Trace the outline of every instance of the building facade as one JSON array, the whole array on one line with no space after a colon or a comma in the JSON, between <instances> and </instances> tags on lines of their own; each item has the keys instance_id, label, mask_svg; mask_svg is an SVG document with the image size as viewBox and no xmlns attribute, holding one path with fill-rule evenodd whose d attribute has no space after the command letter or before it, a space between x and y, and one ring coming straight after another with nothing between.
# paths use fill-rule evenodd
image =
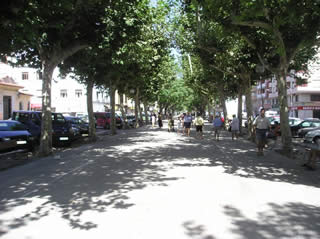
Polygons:
<instances>
[{"instance_id":1,"label":"building facade","mask_svg":"<svg viewBox=\"0 0 320 239\"><path fill-rule=\"evenodd\" d=\"M87 114L87 104L86 89L85 85L81 84L76 80L70 77L63 78L59 76L59 72L57 68L53 75L51 95L51 104L53 112L59 112L73 115L76 113L80 113ZM5 63L0 63L0 78L8 76L17 84L19 92L19 97L29 96L29 104L23 103L23 107L16 107L16 100L14 97L10 102L11 109L17 110L21 109L26 110L41 110L42 106L42 73L36 69L25 67L13 67ZM93 112L104 112L110 110L110 98L108 94L105 90L98 88L93 88ZM122 96L125 108L130 111L134 103L124 95ZM116 93L116 102L117 108L119 108L120 102L120 95ZM0 95L8 95L8 93L4 92L4 88L0 88Z\"/></svg>"},{"instance_id":2,"label":"building facade","mask_svg":"<svg viewBox=\"0 0 320 239\"><path fill-rule=\"evenodd\" d=\"M291 117L297 117L302 119L307 118L320 118L320 75L319 66L313 65L311 67L310 76L305 84L297 85L297 81L293 76L294 72L291 72L290 76L286 77L287 85L287 95L289 115ZM277 80L273 77L274 78L259 81L252 89L253 112L257 115L260 107L263 106L266 110L270 109L271 110L279 111L279 107L277 86Z\"/></svg>"},{"instance_id":3,"label":"building facade","mask_svg":"<svg viewBox=\"0 0 320 239\"><path fill-rule=\"evenodd\" d=\"M12 111L17 110L26 110L30 109L30 103L32 95L24 92L22 90L24 87L16 83L13 78L9 77L10 76L0 77L0 120L5 120L11 118Z\"/></svg>"}]
</instances>

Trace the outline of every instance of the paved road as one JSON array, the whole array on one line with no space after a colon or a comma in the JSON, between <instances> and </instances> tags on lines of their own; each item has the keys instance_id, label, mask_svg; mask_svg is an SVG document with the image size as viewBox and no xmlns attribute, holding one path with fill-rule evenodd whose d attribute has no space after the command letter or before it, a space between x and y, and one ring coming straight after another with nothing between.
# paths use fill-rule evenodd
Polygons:
<instances>
[{"instance_id":1,"label":"paved road","mask_svg":"<svg viewBox=\"0 0 320 239\"><path fill-rule=\"evenodd\" d=\"M287 159L269 149L264 157L257 158L254 145L246 140L232 141L226 131L222 140L216 143L207 132L203 141L156 129L144 128L136 130L119 131L117 136L104 136L96 143L60 152L54 156L41 159L0 173L0 238L13 239L89 238L136 239L178 239L255 238L320 238L320 179L319 172L306 171L299 165L301 161Z\"/></svg>"}]
</instances>

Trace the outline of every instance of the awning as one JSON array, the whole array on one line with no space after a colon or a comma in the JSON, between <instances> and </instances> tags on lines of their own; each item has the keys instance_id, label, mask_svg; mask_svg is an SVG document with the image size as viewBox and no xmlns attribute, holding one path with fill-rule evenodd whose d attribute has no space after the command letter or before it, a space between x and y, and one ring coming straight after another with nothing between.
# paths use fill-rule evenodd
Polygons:
<instances>
[{"instance_id":1,"label":"awning","mask_svg":"<svg viewBox=\"0 0 320 239\"><path fill-rule=\"evenodd\" d=\"M289 107L289 109L294 110L320 110L320 106L292 106L294 107Z\"/></svg>"},{"instance_id":2,"label":"awning","mask_svg":"<svg viewBox=\"0 0 320 239\"><path fill-rule=\"evenodd\" d=\"M37 108L42 108L42 104L31 103L31 108L34 108L32 109Z\"/></svg>"}]
</instances>

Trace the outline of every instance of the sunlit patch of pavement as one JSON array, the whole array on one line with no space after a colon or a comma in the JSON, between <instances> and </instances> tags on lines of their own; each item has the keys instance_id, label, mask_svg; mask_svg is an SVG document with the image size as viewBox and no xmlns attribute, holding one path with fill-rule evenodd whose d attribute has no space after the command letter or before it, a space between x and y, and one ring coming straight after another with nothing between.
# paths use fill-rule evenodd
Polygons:
<instances>
[{"instance_id":1,"label":"sunlit patch of pavement","mask_svg":"<svg viewBox=\"0 0 320 239\"><path fill-rule=\"evenodd\" d=\"M263 157L257 157L255 153L255 145L241 139L235 142L231 141L230 135L224 132L219 142L214 141L211 132L207 131L203 140L194 139L194 128L190 137L167 132L165 128L161 130L147 128L121 132L115 136L105 136L94 145L88 145L61 154L61 159L47 158L47 167L41 162L12 171L12 177L19 174L19 179L7 182L0 187L8 193L2 194L0 210L0 235L4 238L54 238L61 237L84 238L114 238L155 239L172 238L176 239L253 238L320 238L320 201L320 189L311 176L305 172L293 162L270 151ZM9 172L0 177L10 176Z\"/></svg>"}]
</instances>

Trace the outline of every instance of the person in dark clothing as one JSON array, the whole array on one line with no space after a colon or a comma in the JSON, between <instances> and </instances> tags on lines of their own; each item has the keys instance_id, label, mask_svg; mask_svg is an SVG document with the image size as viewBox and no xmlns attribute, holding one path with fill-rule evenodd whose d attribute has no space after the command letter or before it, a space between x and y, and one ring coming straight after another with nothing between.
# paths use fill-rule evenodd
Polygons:
<instances>
[{"instance_id":1,"label":"person in dark clothing","mask_svg":"<svg viewBox=\"0 0 320 239\"><path fill-rule=\"evenodd\" d=\"M162 121L162 117L160 113L158 115L158 125L160 129L161 129L163 125Z\"/></svg>"}]
</instances>

